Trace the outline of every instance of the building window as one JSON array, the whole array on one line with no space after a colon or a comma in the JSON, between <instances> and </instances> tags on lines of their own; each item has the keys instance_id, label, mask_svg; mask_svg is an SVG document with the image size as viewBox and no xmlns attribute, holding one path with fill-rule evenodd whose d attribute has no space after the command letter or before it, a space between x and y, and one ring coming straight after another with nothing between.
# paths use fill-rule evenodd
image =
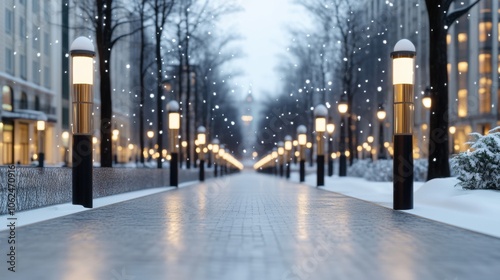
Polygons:
<instances>
[{"instance_id":1,"label":"building window","mask_svg":"<svg viewBox=\"0 0 500 280\"><path fill-rule=\"evenodd\" d=\"M40 9L39 4L39 0L32 0L32 10L34 14L37 14L38 13Z\"/></svg>"},{"instance_id":2,"label":"building window","mask_svg":"<svg viewBox=\"0 0 500 280\"><path fill-rule=\"evenodd\" d=\"M11 10L7 9L5 9L5 30L6 34L12 34L13 26L13 13Z\"/></svg>"},{"instance_id":3,"label":"building window","mask_svg":"<svg viewBox=\"0 0 500 280\"><path fill-rule=\"evenodd\" d=\"M479 112L482 114L490 113L491 109L491 91L490 91L492 83L491 79L485 78L487 77L481 77L479 81Z\"/></svg>"},{"instance_id":4,"label":"building window","mask_svg":"<svg viewBox=\"0 0 500 280\"><path fill-rule=\"evenodd\" d=\"M27 78L27 67L26 56L24 55L20 55L20 72L21 78L26 80Z\"/></svg>"},{"instance_id":5,"label":"building window","mask_svg":"<svg viewBox=\"0 0 500 280\"><path fill-rule=\"evenodd\" d=\"M8 73L13 73L14 69L14 59L12 50L10 48L6 48L5 55L5 67Z\"/></svg>"},{"instance_id":6,"label":"building window","mask_svg":"<svg viewBox=\"0 0 500 280\"><path fill-rule=\"evenodd\" d=\"M26 37L26 23L24 18L22 17L20 17L19 22L19 35L22 40L24 40Z\"/></svg>"},{"instance_id":7,"label":"building window","mask_svg":"<svg viewBox=\"0 0 500 280\"><path fill-rule=\"evenodd\" d=\"M458 38L458 42L462 43L467 42L467 34L465 33L459 33L457 37Z\"/></svg>"},{"instance_id":8,"label":"building window","mask_svg":"<svg viewBox=\"0 0 500 280\"><path fill-rule=\"evenodd\" d=\"M13 111L13 91L11 87L4 85L2 88L2 109L6 111Z\"/></svg>"},{"instance_id":9,"label":"building window","mask_svg":"<svg viewBox=\"0 0 500 280\"><path fill-rule=\"evenodd\" d=\"M491 36L492 23L490 22L480 22L479 25L479 38L480 42L486 42L486 41L490 35Z\"/></svg>"},{"instance_id":10,"label":"building window","mask_svg":"<svg viewBox=\"0 0 500 280\"><path fill-rule=\"evenodd\" d=\"M34 109L38 111L40 111L40 100L39 96L35 96L35 105L34 103L35 108Z\"/></svg>"},{"instance_id":11,"label":"building window","mask_svg":"<svg viewBox=\"0 0 500 280\"><path fill-rule=\"evenodd\" d=\"M466 117L467 115L467 90L465 89L460 89L458 92L458 116L461 117Z\"/></svg>"},{"instance_id":12,"label":"building window","mask_svg":"<svg viewBox=\"0 0 500 280\"><path fill-rule=\"evenodd\" d=\"M459 62L458 65L458 71L461 72L467 72L468 70L468 63L466 62Z\"/></svg>"},{"instance_id":13,"label":"building window","mask_svg":"<svg viewBox=\"0 0 500 280\"><path fill-rule=\"evenodd\" d=\"M50 35L46 32L44 32L44 54L48 56L50 55Z\"/></svg>"},{"instance_id":14,"label":"building window","mask_svg":"<svg viewBox=\"0 0 500 280\"><path fill-rule=\"evenodd\" d=\"M40 48L40 40L38 36L37 37L37 33L39 33L39 27L38 27L34 25L33 28L32 34L33 38L33 48L38 51Z\"/></svg>"},{"instance_id":15,"label":"building window","mask_svg":"<svg viewBox=\"0 0 500 280\"><path fill-rule=\"evenodd\" d=\"M20 104L20 109L28 109L28 101L27 94L24 92L21 93Z\"/></svg>"},{"instance_id":16,"label":"building window","mask_svg":"<svg viewBox=\"0 0 500 280\"><path fill-rule=\"evenodd\" d=\"M46 66L45 65L43 74L44 76L44 87L49 88L51 87L51 77L50 68Z\"/></svg>"},{"instance_id":17,"label":"building window","mask_svg":"<svg viewBox=\"0 0 500 280\"><path fill-rule=\"evenodd\" d=\"M479 54L478 60L479 58L479 73L483 74L487 74L491 73L491 54L487 53L482 53L484 54Z\"/></svg>"},{"instance_id":18,"label":"building window","mask_svg":"<svg viewBox=\"0 0 500 280\"><path fill-rule=\"evenodd\" d=\"M35 61L33 61L33 67L32 72L33 78L33 82L37 84L40 84L40 66L39 62Z\"/></svg>"}]
</instances>

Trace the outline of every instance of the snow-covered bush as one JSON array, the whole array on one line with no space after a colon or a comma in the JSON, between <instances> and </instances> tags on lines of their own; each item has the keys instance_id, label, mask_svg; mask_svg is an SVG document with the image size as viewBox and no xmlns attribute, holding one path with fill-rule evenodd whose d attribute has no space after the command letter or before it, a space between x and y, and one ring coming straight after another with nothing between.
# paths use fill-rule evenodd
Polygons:
<instances>
[{"instance_id":1,"label":"snow-covered bush","mask_svg":"<svg viewBox=\"0 0 500 280\"><path fill-rule=\"evenodd\" d=\"M458 185L465 189L495 189L500 190L500 127L497 127L484 136L478 133L472 133L470 135L474 141L466 143L471 146L468 151L459 154L452 159L452 168L456 171L459 181Z\"/></svg>"},{"instance_id":2,"label":"snow-covered bush","mask_svg":"<svg viewBox=\"0 0 500 280\"><path fill-rule=\"evenodd\" d=\"M363 160L356 160L352 166L348 167L348 176L353 177L364 178L369 181L384 182L393 181L393 159L385 160L378 160L373 162L367 158ZM419 159L414 161L414 181L425 181L427 174L427 159Z\"/></svg>"}]
</instances>

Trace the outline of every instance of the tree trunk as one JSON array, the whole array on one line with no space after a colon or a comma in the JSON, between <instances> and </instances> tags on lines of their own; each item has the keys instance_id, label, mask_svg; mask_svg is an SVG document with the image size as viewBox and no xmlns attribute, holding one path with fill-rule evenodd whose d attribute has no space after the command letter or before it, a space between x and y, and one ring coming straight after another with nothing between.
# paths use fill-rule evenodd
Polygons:
<instances>
[{"instance_id":1,"label":"tree trunk","mask_svg":"<svg viewBox=\"0 0 500 280\"><path fill-rule=\"evenodd\" d=\"M101 110L100 123L101 143L100 141L101 167L112 167L112 149L111 134L112 126L111 122L112 118L112 110L111 83L109 69L111 54L111 36L112 2L111 0L104 1L98 0L96 3L98 14L103 16L98 18L96 29L96 38L98 53L100 81Z\"/></svg>"},{"instance_id":2,"label":"tree trunk","mask_svg":"<svg viewBox=\"0 0 500 280\"><path fill-rule=\"evenodd\" d=\"M431 96L432 102L430 118L429 152L427 181L436 178L449 177L450 175L448 140L448 84L447 61L447 49L446 40L447 30L444 28L446 15L438 5L434 3L427 6L429 19L430 49L429 47L430 85L432 89Z\"/></svg>"},{"instance_id":3,"label":"tree trunk","mask_svg":"<svg viewBox=\"0 0 500 280\"><path fill-rule=\"evenodd\" d=\"M144 33L144 9L145 1L143 0L140 13L140 21L141 26L140 33L141 38L140 45L140 62L139 60L140 65L139 69L140 77L139 75L140 85L140 95L139 118L139 133L140 155L140 162L143 167L145 162L144 151L144 100L144 85L144 77L143 73L145 72L144 67L144 54L145 50Z\"/></svg>"},{"instance_id":4,"label":"tree trunk","mask_svg":"<svg viewBox=\"0 0 500 280\"><path fill-rule=\"evenodd\" d=\"M157 101L157 138L158 150L159 156L157 160L157 168L162 169L162 161L163 139L163 109L162 102L163 104L162 95L162 67L161 50L161 46L162 26L158 26L158 18L157 21L155 33L156 33L156 47L155 45L157 72L157 95L156 93ZM161 15L156 14L157 17Z\"/></svg>"}]
</instances>

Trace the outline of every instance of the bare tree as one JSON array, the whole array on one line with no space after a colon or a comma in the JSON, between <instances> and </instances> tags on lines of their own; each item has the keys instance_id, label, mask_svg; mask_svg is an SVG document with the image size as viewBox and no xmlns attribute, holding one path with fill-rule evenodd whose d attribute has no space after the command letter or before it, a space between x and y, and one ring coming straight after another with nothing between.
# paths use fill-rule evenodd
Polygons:
<instances>
[{"instance_id":1,"label":"bare tree","mask_svg":"<svg viewBox=\"0 0 500 280\"><path fill-rule=\"evenodd\" d=\"M100 148L101 160L101 167L112 167L112 148L111 133L112 127L111 123L112 117L112 105L110 69L111 61L111 53L113 48L119 40L132 34L138 30L130 30L122 27L135 21L129 17L130 11L122 4L120 0L97 0L93 1L87 0L82 1L75 1L75 6L82 11L84 22L90 22L92 26L84 26L82 27L95 33L95 39L97 47L100 81L99 87L101 98L100 130L101 136Z\"/></svg>"},{"instance_id":2,"label":"bare tree","mask_svg":"<svg viewBox=\"0 0 500 280\"><path fill-rule=\"evenodd\" d=\"M474 6L481 0L477 0L467 5L460 3L462 7L452 12L449 12L451 6L454 2L458 6L459 1L451 0L426 0L429 23L430 52L429 57L431 96L432 102L430 118L429 152L427 180L450 176L448 140L448 84L447 61L447 49L446 38L449 27L459 18L470 10Z\"/></svg>"}]
</instances>

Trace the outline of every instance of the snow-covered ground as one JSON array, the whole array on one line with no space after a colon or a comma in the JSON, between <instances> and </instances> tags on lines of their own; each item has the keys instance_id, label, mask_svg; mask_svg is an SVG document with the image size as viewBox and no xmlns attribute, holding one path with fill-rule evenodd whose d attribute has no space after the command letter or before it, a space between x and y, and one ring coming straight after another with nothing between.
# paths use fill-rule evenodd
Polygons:
<instances>
[{"instance_id":1,"label":"snow-covered ground","mask_svg":"<svg viewBox=\"0 0 500 280\"><path fill-rule=\"evenodd\" d=\"M455 178L446 178L442 179L436 179L426 182L414 182L414 209L404 211L412 214L459 227L494 236L500 238L500 192L492 190L465 190L455 185L459 181ZM393 182L371 182L358 178L349 177L325 176L325 186L319 188L379 204L392 209ZM307 175L305 183L311 186L316 186L316 174ZM298 173L292 173L290 181L299 181Z\"/></svg>"}]
</instances>

